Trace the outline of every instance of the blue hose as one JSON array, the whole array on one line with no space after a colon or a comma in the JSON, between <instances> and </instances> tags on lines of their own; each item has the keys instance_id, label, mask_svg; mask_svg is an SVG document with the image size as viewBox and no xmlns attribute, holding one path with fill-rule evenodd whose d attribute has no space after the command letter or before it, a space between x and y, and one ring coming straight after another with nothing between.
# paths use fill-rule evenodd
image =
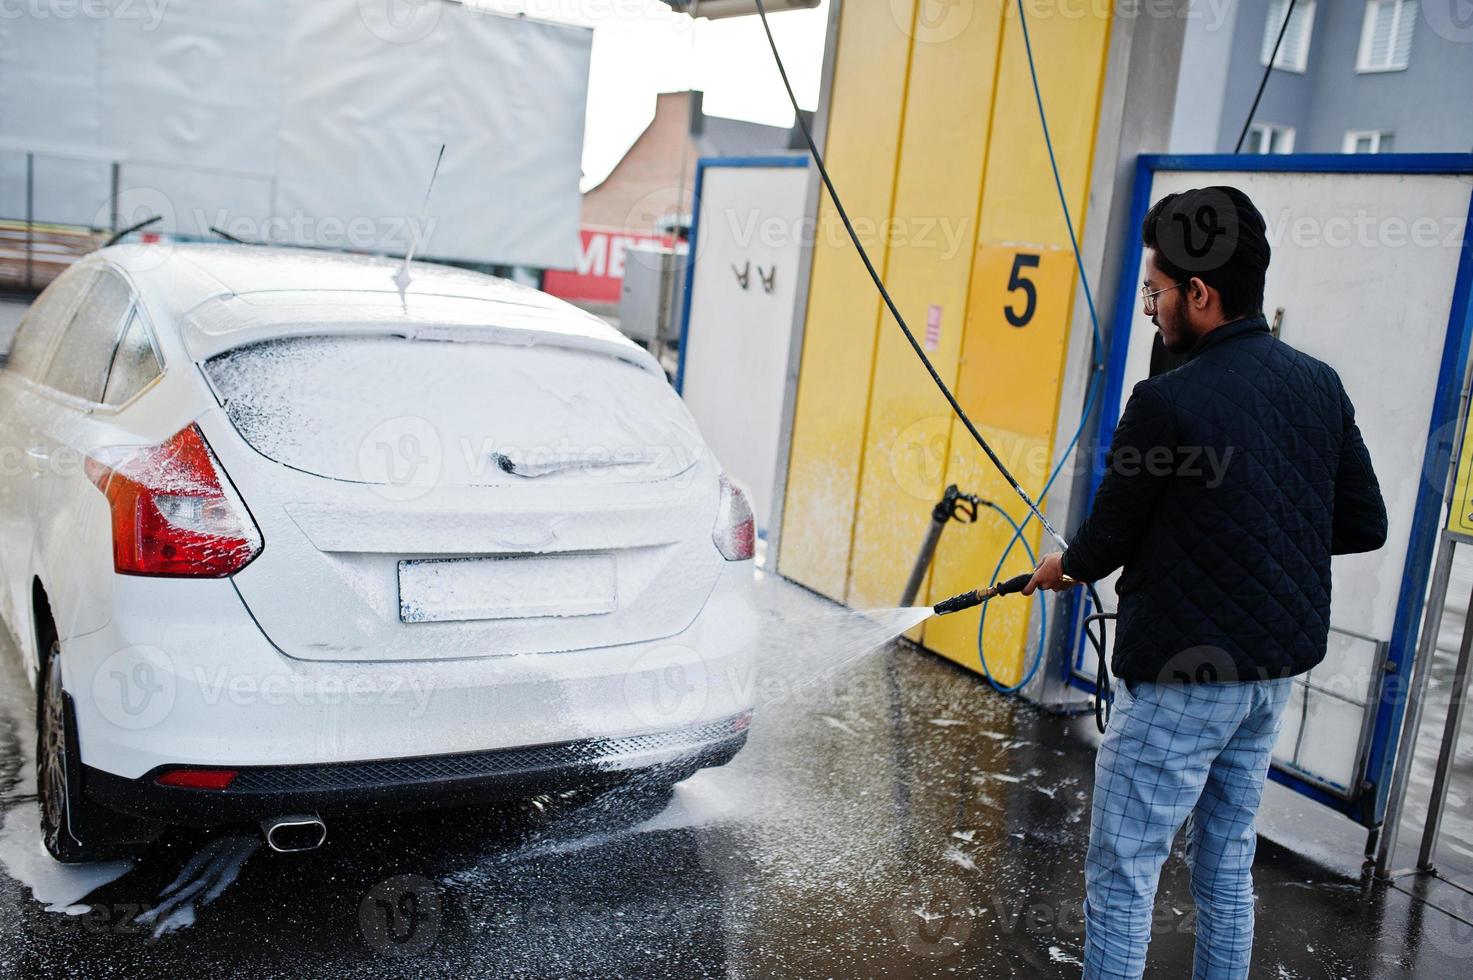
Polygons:
<instances>
[{"instance_id":1,"label":"blue hose","mask_svg":"<svg viewBox=\"0 0 1473 980\"><path fill-rule=\"evenodd\" d=\"M1066 223L1080 281L1084 291L1092 328L1093 366L1079 423L1037 498L1041 505L1081 438L1095 403L1104 371L1103 344L1096 307L1062 183L1041 94L1023 0L1016 0L1017 9L1038 113L1059 201ZM994 678L987 662L983 644L987 604L982 604L978 630L978 656L983 675L996 690L1005 693L1015 692L1032 680L1040 665L1045 651L1046 602L1040 606L1040 640L1031 663L1019 684L1009 687L1000 685ZM993 506L1015 530L997 562L991 580L996 581L1015 544L1022 542L1029 560L1036 565L1034 552L1022 534L1034 515L1031 510L1020 524L994 504Z\"/></svg>"},{"instance_id":2,"label":"blue hose","mask_svg":"<svg viewBox=\"0 0 1473 980\"><path fill-rule=\"evenodd\" d=\"M995 690L1001 693L1015 693L1031 681L1040 666L1045 645L1047 625L1047 592L1039 589L1035 594L1039 601L1039 631L1037 652L1025 674L1015 685L1005 686L994 678L987 664L982 644L982 636L989 603L982 603L978 632L978 647L980 664L984 677ZM990 501L982 502L996 512L1014 529L1014 536L1003 556L1004 560L1011 549L1012 543L1020 541L1031 564L1036 566L1037 560L1033 549L1026 539L1021 537L1022 527L1001 507ZM992 576L993 581L998 580L1001 572L1002 558Z\"/></svg>"}]
</instances>

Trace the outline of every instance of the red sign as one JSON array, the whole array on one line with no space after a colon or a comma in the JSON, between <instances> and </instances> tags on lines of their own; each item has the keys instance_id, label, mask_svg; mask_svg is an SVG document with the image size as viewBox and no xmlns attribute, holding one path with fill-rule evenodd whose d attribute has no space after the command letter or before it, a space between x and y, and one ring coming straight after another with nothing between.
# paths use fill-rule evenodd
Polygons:
<instances>
[{"instance_id":1,"label":"red sign","mask_svg":"<svg viewBox=\"0 0 1473 980\"><path fill-rule=\"evenodd\" d=\"M580 251L576 269L568 271L547 270L544 275L543 286L545 292L566 300L600 302L615 304L619 301L627 251L632 247L647 242L670 243L669 237L645 232L586 226L580 230Z\"/></svg>"}]
</instances>

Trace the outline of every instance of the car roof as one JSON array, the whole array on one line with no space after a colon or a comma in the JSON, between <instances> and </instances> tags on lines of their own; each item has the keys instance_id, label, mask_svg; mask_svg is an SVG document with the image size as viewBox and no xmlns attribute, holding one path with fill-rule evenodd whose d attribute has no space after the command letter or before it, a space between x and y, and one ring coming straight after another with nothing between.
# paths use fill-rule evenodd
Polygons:
<instances>
[{"instance_id":1,"label":"car roof","mask_svg":"<svg viewBox=\"0 0 1473 980\"><path fill-rule=\"evenodd\" d=\"M623 336L598 317L524 284L429 262L410 262L408 289L401 290L395 278L405 261L379 256L269 246L162 243L158 245L114 245L87 257L127 272L150 311L181 319L208 300L266 293L323 293L324 302L340 301L345 293L384 293L410 299L420 296L444 296L496 305L505 314L567 319L567 324L610 339Z\"/></svg>"},{"instance_id":2,"label":"car roof","mask_svg":"<svg viewBox=\"0 0 1473 980\"><path fill-rule=\"evenodd\" d=\"M167 316L177 322L190 353L198 358L275 334L317 332L331 323L380 323L470 326L493 323L498 333L521 330L556 334L567 340L578 336L601 347L643 350L596 316L538 290L505 279L427 262L411 262L409 286L401 291L395 277L404 264L400 259L308 249L234 245L167 243L111 246L87 258L114 266L129 275L151 314Z\"/></svg>"}]
</instances>

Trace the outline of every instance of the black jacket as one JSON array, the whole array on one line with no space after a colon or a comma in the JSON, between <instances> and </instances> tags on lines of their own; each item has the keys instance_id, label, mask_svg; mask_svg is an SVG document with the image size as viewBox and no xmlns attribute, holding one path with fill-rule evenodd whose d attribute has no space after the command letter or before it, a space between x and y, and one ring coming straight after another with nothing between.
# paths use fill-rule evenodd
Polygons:
<instances>
[{"instance_id":1,"label":"black jacket","mask_svg":"<svg viewBox=\"0 0 1473 980\"><path fill-rule=\"evenodd\" d=\"M1387 517L1375 475L1340 378L1331 367L1274 338L1261 318L1231 322L1209 333L1181 367L1136 385L1117 426L1093 507L1062 559L1066 574L1092 582L1122 566L1112 668L1117 677L1143 681L1254 680L1305 673L1325 656L1329 622L1332 554L1376 550L1386 541Z\"/></svg>"}]
</instances>

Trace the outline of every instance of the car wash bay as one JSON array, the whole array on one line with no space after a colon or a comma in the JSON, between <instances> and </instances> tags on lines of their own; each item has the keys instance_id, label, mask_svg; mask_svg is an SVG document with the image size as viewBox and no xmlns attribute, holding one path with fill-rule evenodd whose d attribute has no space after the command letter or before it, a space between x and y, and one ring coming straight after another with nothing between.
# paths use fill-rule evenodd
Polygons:
<instances>
[{"instance_id":1,"label":"car wash bay","mask_svg":"<svg viewBox=\"0 0 1473 980\"><path fill-rule=\"evenodd\" d=\"M863 653L876 630L859 616L767 575L761 581L764 631L751 742L729 767L701 772L665 799L628 792L334 823L321 851L295 856L270 853L253 828L171 835L134 864L63 869L43 857L36 834L30 708L12 650L3 651L0 800L6 810L0 842L0 971L7 975L416 976L1077 976L1082 950L1081 901L1094 737L1090 718L1066 719L979 690L973 675L941 658L898 644ZM1272 784L1262 820L1257 876L1259 934L1254 975L1285 977L1448 976L1466 959L1473 929L1398 889L1362 884L1359 827ZM1193 914L1186 869L1179 852L1164 871L1150 976L1180 976L1190 968Z\"/></svg>"}]
</instances>

